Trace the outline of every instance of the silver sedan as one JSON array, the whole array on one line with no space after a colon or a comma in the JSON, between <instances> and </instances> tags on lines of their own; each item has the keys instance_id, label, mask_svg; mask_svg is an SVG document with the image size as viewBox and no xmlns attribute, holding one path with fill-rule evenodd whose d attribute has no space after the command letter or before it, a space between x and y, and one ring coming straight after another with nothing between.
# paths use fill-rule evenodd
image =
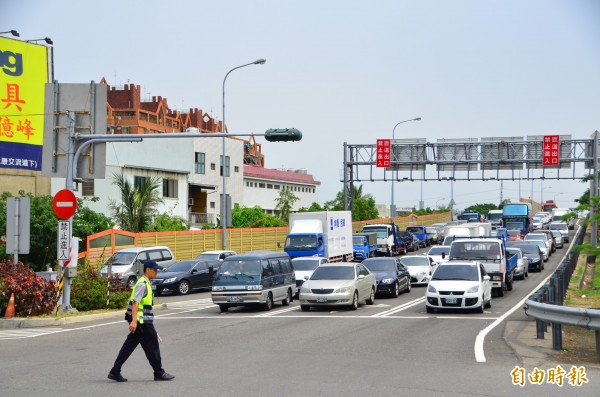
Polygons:
<instances>
[{"instance_id":1,"label":"silver sedan","mask_svg":"<svg viewBox=\"0 0 600 397\"><path fill-rule=\"evenodd\" d=\"M365 301L369 305L373 305L376 288L376 280L375 275L368 270L363 264L353 263L329 263L320 265L306 281L302 285L299 296L301 310L308 311L311 307L326 306L347 306L352 310L357 310L359 302Z\"/></svg>"}]
</instances>

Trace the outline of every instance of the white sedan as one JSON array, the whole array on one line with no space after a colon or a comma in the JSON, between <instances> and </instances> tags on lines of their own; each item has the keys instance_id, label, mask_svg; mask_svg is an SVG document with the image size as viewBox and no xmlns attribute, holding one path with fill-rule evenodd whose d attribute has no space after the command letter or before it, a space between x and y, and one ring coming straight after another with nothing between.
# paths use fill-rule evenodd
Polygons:
<instances>
[{"instance_id":1,"label":"white sedan","mask_svg":"<svg viewBox=\"0 0 600 397\"><path fill-rule=\"evenodd\" d=\"M426 255L433 260L434 263L437 264L448 261L448 255L450 250L450 246L440 245L436 246L432 246L426 254Z\"/></svg>"},{"instance_id":2,"label":"white sedan","mask_svg":"<svg viewBox=\"0 0 600 397\"><path fill-rule=\"evenodd\" d=\"M359 302L365 301L369 305L373 305L376 289L376 280L375 275L368 270L364 265L358 263L354 263L336 262L338 263L326 264L321 264L301 286L299 295L301 311L308 311L311 307L326 306L347 306L352 310L357 310Z\"/></svg>"},{"instance_id":3,"label":"white sedan","mask_svg":"<svg viewBox=\"0 0 600 397\"><path fill-rule=\"evenodd\" d=\"M420 285L418 284L424 285L428 283L428 278L433 272L437 264L428 256L424 255L412 255L408 256L405 256L400 259L400 263L406 266L411 276L411 285Z\"/></svg>"},{"instance_id":4,"label":"white sedan","mask_svg":"<svg viewBox=\"0 0 600 397\"><path fill-rule=\"evenodd\" d=\"M439 265L431 277L426 292L426 309L427 313L433 313L435 309L474 309L483 314L485 308L491 308L491 301L492 297L490 277L486 272L483 266L480 262L447 262Z\"/></svg>"}]
</instances>

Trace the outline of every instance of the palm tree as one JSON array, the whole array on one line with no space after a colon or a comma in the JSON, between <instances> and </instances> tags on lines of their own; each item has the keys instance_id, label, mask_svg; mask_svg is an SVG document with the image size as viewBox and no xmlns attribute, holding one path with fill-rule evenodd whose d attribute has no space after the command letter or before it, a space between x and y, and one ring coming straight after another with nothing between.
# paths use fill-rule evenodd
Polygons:
<instances>
[{"instance_id":1,"label":"palm tree","mask_svg":"<svg viewBox=\"0 0 600 397\"><path fill-rule=\"evenodd\" d=\"M117 203L111 200L109 207L116 222L122 230L134 232L140 232L145 230L146 226L152 223L152 218L158 205L164 201L159 192L161 185L160 178L156 177L149 178L145 178L139 187L134 186L121 174L113 174L113 179L115 184L119 189L121 193L121 203Z\"/></svg>"}]
</instances>

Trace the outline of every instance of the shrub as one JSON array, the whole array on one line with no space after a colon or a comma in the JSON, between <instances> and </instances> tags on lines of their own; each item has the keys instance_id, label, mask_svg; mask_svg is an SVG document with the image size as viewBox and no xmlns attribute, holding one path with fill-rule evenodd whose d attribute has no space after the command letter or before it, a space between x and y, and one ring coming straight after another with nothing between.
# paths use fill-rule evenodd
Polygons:
<instances>
[{"instance_id":1,"label":"shrub","mask_svg":"<svg viewBox=\"0 0 600 397\"><path fill-rule=\"evenodd\" d=\"M116 277L112 276L110 280L110 287L109 304L107 307L107 278L94 269L88 263L83 265L78 266L78 274L73 280L71 287L71 305L79 311L85 311L101 309L122 309L126 307L130 294L125 283L121 281Z\"/></svg>"},{"instance_id":2,"label":"shrub","mask_svg":"<svg viewBox=\"0 0 600 397\"><path fill-rule=\"evenodd\" d=\"M37 276L33 270L20 262L15 265L7 261L0 261L0 311L3 316L8 304L12 292L14 293L15 307L15 316L19 317L23 317L47 314L51 313L55 307L56 294L54 281L47 281L45 278Z\"/></svg>"}]
</instances>

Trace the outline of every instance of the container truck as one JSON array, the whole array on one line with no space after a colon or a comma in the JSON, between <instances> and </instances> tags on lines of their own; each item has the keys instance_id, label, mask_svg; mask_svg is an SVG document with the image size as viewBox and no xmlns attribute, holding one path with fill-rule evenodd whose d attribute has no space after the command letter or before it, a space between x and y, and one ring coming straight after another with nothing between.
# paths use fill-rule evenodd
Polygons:
<instances>
[{"instance_id":1,"label":"container truck","mask_svg":"<svg viewBox=\"0 0 600 397\"><path fill-rule=\"evenodd\" d=\"M530 204L526 203L508 203L503 206L503 214L502 218L503 222L503 226L509 230L520 230L523 236L532 230L532 221L530 208Z\"/></svg>"},{"instance_id":2,"label":"container truck","mask_svg":"<svg viewBox=\"0 0 600 397\"><path fill-rule=\"evenodd\" d=\"M284 250L291 258L310 256L324 257L330 262L353 261L352 224L351 211L325 211L323 212L312 212L294 213L290 215L289 222L290 231L286 238Z\"/></svg>"},{"instance_id":3,"label":"container truck","mask_svg":"<svg viewBox=\"0 0 600 397\"><path fill-rule=\"evenodd\" d=\"M377 234L377 251L378 255L383 255L388 256L397 255L401 253L405 253L405 244L403 239L399 235L398 227L392 223L388 224L368 224L363 226L362 233L373 232Z\"/></svg>"}]
</instances>

